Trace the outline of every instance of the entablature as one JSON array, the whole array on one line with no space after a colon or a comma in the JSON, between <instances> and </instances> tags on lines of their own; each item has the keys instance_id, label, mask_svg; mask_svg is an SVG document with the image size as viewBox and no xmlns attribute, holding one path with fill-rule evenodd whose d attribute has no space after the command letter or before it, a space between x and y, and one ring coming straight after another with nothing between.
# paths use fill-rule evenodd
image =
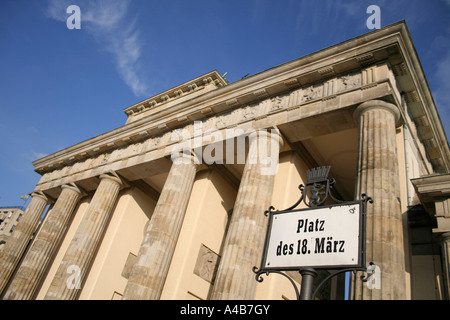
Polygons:
<instances>
[{"instance_id":1,"label":"entablature","mask_svg":"<svg viewBox=\"0 0 450 320\"><path fill-rule=\"evenodd\" d=\"M106 160L106 156L116 150L136 150L132 153L143 154L152 150L160 150L170 145L167 136L172 130L189 126L194 121L214 123L214 129L218 130L250 121L259 122L253 126L270 127L284 121L296 121L300 118L350 107L367 99L380 98L401 106L400 92L404 93L409 115L417 127L418 138L434 148L427 151L427 156L438 171L449 172L448 143L430 94L422 71L404 23L398 23L295 60L227 85L216 71L209 73L211 80L204 80L206 75L125 109L125 112L134 118L123 126L33 162L36 172L44 174L83 162L103 157L103 164L112 160ZM199 95L192 94L188 99L181 99L185 87L192 86L198 81L206 85L213 83L214 90L205 90ZM156 97L162 99L159 105L151 102ZM270 120L259 121L279 113L277 117ZM173 93L173 104L168 103ZM164 96L169 96L168 100L162 102Z\"/></svg>"}]
</instances>

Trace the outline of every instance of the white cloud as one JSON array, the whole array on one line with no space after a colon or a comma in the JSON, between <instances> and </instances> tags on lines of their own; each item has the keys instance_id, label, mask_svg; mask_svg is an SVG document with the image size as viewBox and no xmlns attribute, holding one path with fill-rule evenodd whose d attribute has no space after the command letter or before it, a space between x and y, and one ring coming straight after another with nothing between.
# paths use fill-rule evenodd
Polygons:
<instances>
[{"instance_id":1,"label":"white cloud","mask_svg":"<svg viewBox=\"0 0 450 320\"><path fill-rule=\"evenodd\" d=\"M52 18L59 21L66 21L67 17L66 10L69 5L71 5L70 1L66 0L49 0L49 1L46 13L49 18Z\"/></svg>"},{"instance_id":2,"label":"white cloud","mask_svg":"<svg viewBox=\"0 0 450 320\"><path fill-rule=\"evenodd\" d=\"M32 152L31 157L29 157L33 160L36 160L44 157L48 155L48 154L37 152Z\"/></svg>"},{"instance_id":3,"label":"white cloud","mask_svg":"<svg viewBox=\"0 0 450 320\"><path fill-rule=\"evenodd\" d=\"M130 0L101 0L99 1L77 1L77 5L80 7L81 15L81 29L87 31L90 35L94 37L99 45L113 55L116 69L127 86L129 86L133 92L137 97L147 97L149 94L149 87L138 73L138 65L143 43L136 25L136 19L130 19L128 12ZM49 0L46 14L49 17L59 21L65 21L70 15L66 13L67 7L74 1L66 0Z\"/></svg>"}]
</instances>

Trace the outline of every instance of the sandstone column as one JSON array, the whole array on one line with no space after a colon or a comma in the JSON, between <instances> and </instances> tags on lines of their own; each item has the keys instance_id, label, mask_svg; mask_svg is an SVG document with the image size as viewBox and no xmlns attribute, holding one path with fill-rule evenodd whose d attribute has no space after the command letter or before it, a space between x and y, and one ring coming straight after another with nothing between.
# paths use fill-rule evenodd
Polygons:
<instances>
[{"instance_id":1,"label":"sandstone column","mask_svg":"<svg viewBox=\"0 0 450 320\"><path fill-rule=\"evenodd\" d=\"M67 300L75 299L78 297L89 271L104 232L109 221L122 183L121 179L114 173L102 174L100 177L101 181L71 242L57 271L44 299Z\"/></svg>"},{"instance_id":2,"label":"sandstone column","mask_svg":"<svg viewBox=\"0 0 450 320\"><path fill-rule=\"evenodd\" d=\"M358 199L363 192L373 198L374 204L368 204L367 211L366 256L367 266L370 261L374 262L377 267L374 272L380 272L372 278L381 283L363 283L357 279L356 293L356 299L378 299L394 300L406 298L405 277L405 270L402 217L400 202L399 169L397 155L396 132L396 123L399 119L399 111L395 105L379 100L372 100L361 104L355 111L354 117L359 121L359 152L356 187L355 192Z\"/></svg>"},{"instance_id":3,"label":"sandstone column","mask_svg":"<svg viewBox=\"0 0 450 320\"><path fill-rule=\"evenodd\" d=\"M444 296L446 300L450 299L450 232L447 232L441 235L442 259L442 260L444 284L445 295Z\"/></svg>"},{"instance_id":4,"label":"sandstone column","mask_svg":"<svg viewBox=\"0 0 450 320\"><path fill-rule=\"evenodd\" d=\"M136 262L132 269L123 295L123 299L144 300L156 300L160 298L184 218L194 181L197 167L195 159L195 154L181 159L175 160L172 165L153 214L144 235Z\"/></svg>"},{"instance_id":5,"label":"sandstone column","mask_svg":"<svg viewBox=\"0 0 450 320\"><path fill-rule=\"evenodd\" d=\"M47 197L42 192L36 191L31 193L32 199L24 213L24 214L2 251L0 251L0 292L3 291L16 267L30 240L37 228L40 220L49 201Z\"/></svg>"},{"instance_id":6,"label":"sandstone column","mask_svg":"<svg viewBox=\"0 0 450 320\"><path fill-rule=\"evenodd\" d=\"M51 260L61 242L72 214L82 194L81 190L74 184L62 185L62 191L54 206L47 215L45 221L27 253L11 283L3 299L25 300L33 298L40 283L42 276L46 271Z\"/></svg>"},{"instance_id":7,"label":"sandstone column","mask_svg":"<svg viewBox=\"0 0 450 320\"><path fill-rule=\"evenodd\" d=\"M249 146L248 157L244 169L224 245L223 253L220 262L211 298L215 300L246 300L254 298L257 283L252 268L260 263L267 227L267 218L263 213L270 207L276 171L265 171L265 165L260 153L262 144L257 142L264 142L257 133L249 135ZM276 150L271 161L278 163L279 135L273 132L266 141Z\"/></svg>"}]
</instances>

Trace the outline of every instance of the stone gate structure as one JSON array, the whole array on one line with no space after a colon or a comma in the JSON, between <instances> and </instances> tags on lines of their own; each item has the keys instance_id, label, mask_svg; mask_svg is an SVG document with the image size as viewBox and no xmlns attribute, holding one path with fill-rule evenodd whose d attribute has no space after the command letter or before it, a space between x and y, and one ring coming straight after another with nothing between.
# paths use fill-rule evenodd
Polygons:
<instances>
[{"instance_id":1,"label":"stone gate structure","mask_svg":"<svg viewBox=\"0 0 450 320\"><path fill-rule=\"evenodd\" d=\"M448 299L449 247L448 199L450 194L450 166L448 142L405 22L400 22L229 84L216 70L126 108L127 122L123 126L35 161L34 168L42 177L31 194L32 199L10 242L0 253L0 291L5 299L292 299L293 290L284 278L273 275L258 284L251 269L260 263L267 223L264 211L271 205L280 208L291 206L299 197L298 186L306 180L306 169L329 164L341 199L352 200L366 192L374 199L367 216L367 260L375 262L381 272L380 283L370 288L362 282L351 283L353 299ZM321 297L334 299L342 296L343 282L335 279ZM435 244L436 250L417 249L418 226ZM438 180L441 186L432 192L425 186L434 185L427 177ZM41 228L35 233L39 220L49 205ZM424 279L435 279L430 287Z\"/></svg>"}]
</instances>

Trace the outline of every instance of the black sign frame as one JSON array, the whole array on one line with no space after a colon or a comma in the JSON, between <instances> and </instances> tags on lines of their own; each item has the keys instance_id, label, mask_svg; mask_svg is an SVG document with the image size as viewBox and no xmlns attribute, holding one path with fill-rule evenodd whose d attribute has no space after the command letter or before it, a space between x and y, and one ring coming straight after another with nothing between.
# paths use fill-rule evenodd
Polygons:
<instances>
[{"instance_id":1,"label":"black sign frame","mask_svg":"<svg viewBox=\"0 0 450 320\"><path fill-rule=\"evenodd\" d=\"M261 263L260 272L282 271L293 271L299 270L302 268L309 268L331 270L345 268L366 268L365 255L365 245L366 241L365 230L366 220L365 203L362 199L357 201L350 201L337 204L324 206L313 208L298 209L292 210L270 211L269 214L269 218ZM269 246L272 234L272 227L274 218L278 215L295 212L311 212L311 215L314 215L314 211L324 209L329 209L331 210L335 207L348 206L355 205L359 207L359 214L358 241L358 256L357 261L353 264L347 264L341 265L337 264L323 265L304 265L285 267L266 267L267 258Z\"/></svg>"},{"instance_id":2,"label":"black sign frame","mask_svg":"<svg viewBox=\"0 0 450 320\"><path fill-rule=\"evenodd\" d=\"M373 203L373 199L365 194L361 194L358 200L352 201L342 201L335 198L332 193L335 182L334 178L328 178L328 174L330 170L330 166L325 166L307 170L307 175L308 179L305 185L300 185L301 196L297 202L289 208L277 211L272 205L264 213L269 219L260 267L253 266L253 272L256 274L255 279L259 282L263 281L262 274L276 273L285 277L293 284L298 300L308 300L314 298L321 286L336 275L349 271L355 272L358 271L367 272L366 263L366 233L367 203ZM274 216L292 212L319 209L336 206L348 205L350 204L358 204L360 217L359 222L359 246L358 261L353 265L347 265L305 266L283 267L265 268L270 237L270 233ZM312 292L314 279L317 275L316 269L337 270L321 281L314 292ZM302 276L302 282L301 291L300 293L295 282L291 277L282 271L299 271ZM306 205L307 209L294 209L302 203ZM366 278L363 274L360 278L364 282L368 281L370 274ZM328 204L331 198L336 204ZM369 264L374 265L371 261Z\"/></svg>"}]
</instances>

